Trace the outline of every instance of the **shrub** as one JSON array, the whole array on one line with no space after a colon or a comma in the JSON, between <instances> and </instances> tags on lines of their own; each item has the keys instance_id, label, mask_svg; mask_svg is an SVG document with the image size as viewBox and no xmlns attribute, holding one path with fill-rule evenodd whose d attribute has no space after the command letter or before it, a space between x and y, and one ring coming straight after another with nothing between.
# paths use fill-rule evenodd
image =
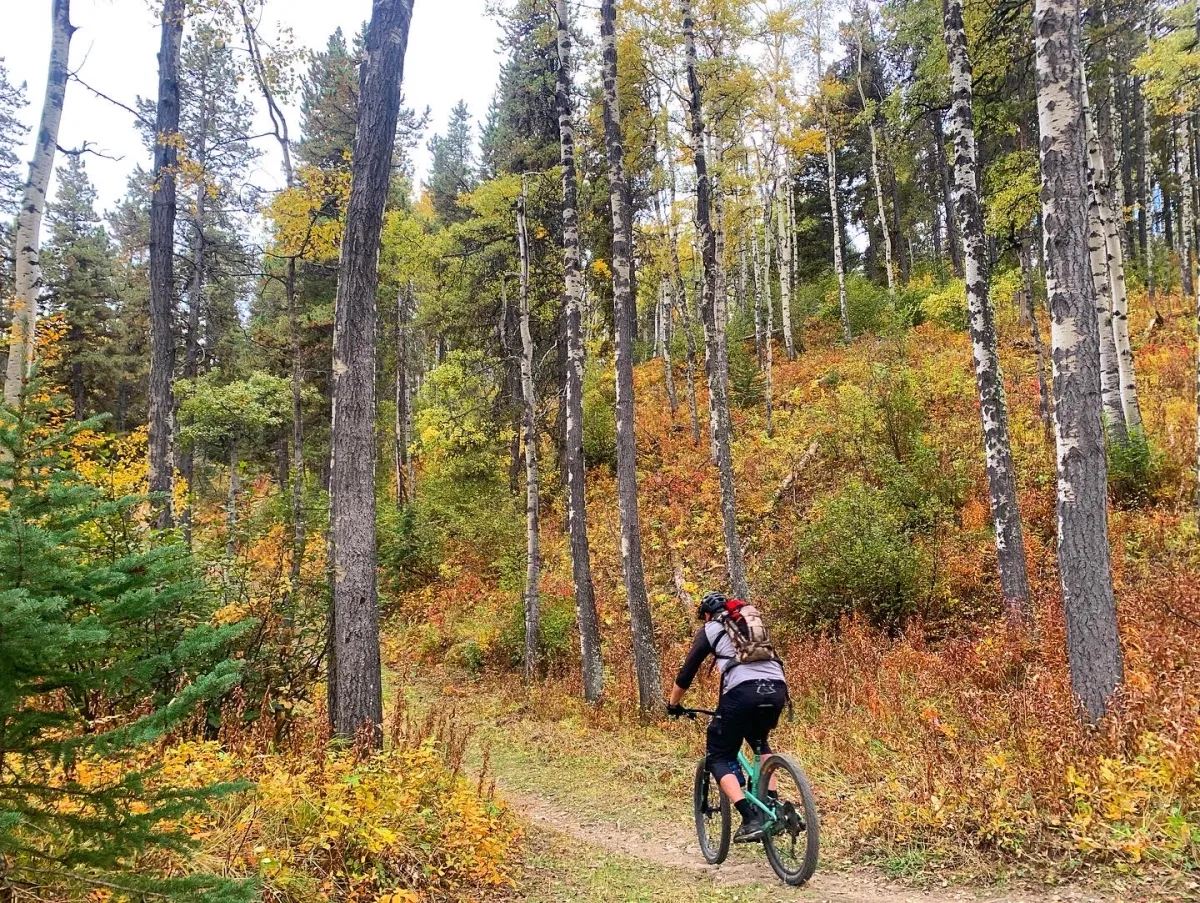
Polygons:
<instances>
[{"instance_id":1,"label":"shrub","mask_svg":"<svg viewBox=\"0 0 1200 903\"><path fill-rule=\"evenodd\" d=\"M865 616L873 625L894 630L913 612L923 555L905 529L905 512L884 492L870 487L855 477L838 492L817 503L813 519L802 529L796 549L799 562L800 619L807 624L824 627L835 624L844 616L855 613Z\"/></svg>"},{"instance_id":2,"label":"shrub","mask_svg":"<svg viewBox=\"0 0 1200 903\"><path fill-rule=\"evenodd\" d=\"M539 642L539 656L543 670L556 670L574 660L574 642L575 612L573 600L543 592L541 599ZM502 666L519 667L524 664L524 636L525 632L523 599L518 598L509 608L495 650Z\"/></svg>"},{"instance_id":3,"label":"shrub","mask_svg":"<svg viewBox=\"0 0 1200 903\"><path fill-rule=\"evenodd\" d=\"M1109 485L1114 501L1120 504L1141 505L1149 502L1160 481L1162 462L1161 456L1153 446L1145 432L1136 430L1130 432L1126 443L1108 442L1108 469Z\"/></svg>"},{"instance_id":4,"label":"shrub","mask_svg":"<svg viewBox=\"0 0 1200 903\"><path fill-rule=\"evenodd\" d=\"M967 328L967 315L965 283L960 279L953 279L946 282L944 286L927 294L920 302L923 319L933 321L954 329L962 330Z\"/></svg>"},{"instance_id":5,"label":"shrub","mask_svg":"<svg viewBox=\"0 0 1200 903\"><path fill-rule=\"evenodd\" d=\"M591 365L585 369L583 388L583 441L585 462L588 467L605 466L612 468L616 467L615 384L611 368L606 366Z\"/></svg>"},{"instance_id":6,"label":"shrub","mask_svg":"<svg viewBox=\"0 0 1200 903\"><path fill-rule=\"evenodd\" d=\"M428 582L437 575L437 544L426 523L418 518L414 507L410 505L397 509L394 504L384 503L379 506L377 517L378 561L382 573L394 589L401 590Z\"/></svg>"}]
</instances>

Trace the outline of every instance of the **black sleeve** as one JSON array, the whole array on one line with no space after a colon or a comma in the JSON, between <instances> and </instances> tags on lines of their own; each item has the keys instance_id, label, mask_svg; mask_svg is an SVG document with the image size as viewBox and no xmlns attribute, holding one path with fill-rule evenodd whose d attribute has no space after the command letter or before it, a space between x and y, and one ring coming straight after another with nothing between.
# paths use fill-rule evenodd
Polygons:
<instances>
[{"instance_id":1,"label":"black sleeve","mask_svg":"<svg viewBox=\"0 0 1200 903\"><path fill-rule=\"evenodd\" d=\"M684 690L688 689L693 681L701 665L708 656L714 652L705 629L701 628L696 634L690 650L684 661L676 678L675 683Z\"/></svg>"}]
</instances>

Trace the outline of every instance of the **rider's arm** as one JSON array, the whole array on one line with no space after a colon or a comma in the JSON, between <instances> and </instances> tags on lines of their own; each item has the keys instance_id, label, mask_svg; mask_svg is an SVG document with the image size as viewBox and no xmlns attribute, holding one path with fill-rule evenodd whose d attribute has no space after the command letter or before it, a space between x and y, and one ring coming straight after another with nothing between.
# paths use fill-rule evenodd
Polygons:
<instances>
[{"instance_id":1,"label":"rider's arm","mask_svg":"<svg viewBox=\"0 0 1200 903\"><path fill-rule=\"evenodd\" d=\"M670 699L670 704L678 704L693 681L701 665L708 656L714 653L713 649L705 629L701 628L696 634L691 648L680 669L671 692Z\"/></svg>"}]
</instances>

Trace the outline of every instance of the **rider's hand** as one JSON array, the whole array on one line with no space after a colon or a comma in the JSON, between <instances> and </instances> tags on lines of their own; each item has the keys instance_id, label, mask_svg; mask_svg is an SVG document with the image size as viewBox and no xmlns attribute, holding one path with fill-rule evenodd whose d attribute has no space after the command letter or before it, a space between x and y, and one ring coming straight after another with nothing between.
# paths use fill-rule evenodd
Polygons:
<instances>
[{"instance_id":1,"label":"rider's hand","mask_svg":"<svg viewBox=\"0 0 1200 903\"><path fill-rule=\"evenodd\" d=\"M673 718L680 718L685 712L684 708L680 703L672 704L668 703L666 707L667 715Z\"/></svg>"}]
</instances>

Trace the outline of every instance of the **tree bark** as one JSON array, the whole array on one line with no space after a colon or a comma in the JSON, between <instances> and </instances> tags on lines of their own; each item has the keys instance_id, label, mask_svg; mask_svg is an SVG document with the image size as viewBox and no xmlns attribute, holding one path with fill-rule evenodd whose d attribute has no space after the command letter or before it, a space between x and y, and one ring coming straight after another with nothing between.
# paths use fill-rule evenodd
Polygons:
<instances>
[{"instance_id":1,"label":"tree bark","mask_svg":"<svg viewBox=\"0 0 1200 903\"><path fill-rule=\"evenodd\" d=\"M764 262L763 279L765 290L764 362L764 387L765 429L768 437L774 437L773 407L774 315L774 301L769 277L772 216L773 192L764 206L764 241L768 249Z\"/></svg>"},{"instance_id":2,"label":"tree bark","mask_svg":"<svg viewBox=\"0 0 1200 903\"><path fill-rule=\"evenodd\" d=\"M756 349L756 358L760 369L765 365L764 330L765 330L763 296L766 280L763 263L760 255L757 224L752 219L751 232L751 251L753 274L753 290L754 294L753 311Z\"/></svg>"},{"instance_id":3,"label":"tree bark","mask_svg":"<svg viewBox=\"0 0 1200 903\"><path fill-rule=\"evenodd\" d=\"M960 0L943 0L944 34L950 66L952 101L951 113L954 178L954 200L963 240L970 331L973 345L977 390L979 394L989 494L1004 604L1012 622L1027 627L1032 624L1031 592L1029 584L1002 374L998 356L995 317L988 293L989 269L985 252L983 219L977 191L976 146L973 111L972 74Z\"/></svg>"},{"instance_id":4,"label":"tree bark","mask_svg":"<svg viewBox=\"0 0 1200 903\"><path fill-rule=\"evenodd\" d=\"M929 113L928 117L934 141L935 163L941 188L947 241L951 258L953 274L957 277L963 277L963 272L960 239L954 215L949 172L945 154L945 141L941 111L934 110Z\"/></svg>"},{"instance_id":5,"label":"tree bark","mask_svg":"<svg viewBox=\"0 0 1200 903\"><path fill-rule=\"evenodd\" d=\"M563 186L562 220L563 224L566 339L566 366L564 372L566 417L565 444L568 521L584 698L590 704L596 704L602 696L604 679L599 627L590 562L590 547L586 506L586 475L582 427L583 410L582 393L585 348L583 330L583 294L581 253L579 240L574 120L572 104L572 48L567 0L556 0L558 67L556 90Z\"/></svg>"},{"instance_id":6,"label":"tree bark","mask_svg":"<svg viewBox=\"0 0 1200 903\"><path fill-rule=\"evenodd\" d=\"M1112 326L1111 291L1105 240L1105 229L1099 203L1099 193L1095 186L1094 170L1089 164L1088 173L1089 190L1087 199L1088 249L1092 281L1092 298L1095 308L1098 327L1101 392L1105 430L1110 441L1123 445L1127 442L1128 434L1120 392L1120 377L1118 359Z\"/></svg>"},{"instance_id":7,"label":"tree bark","mask_svg":"<svg viewBox=\"0 0 1200 903\"><path fill-rule=\"evenodd\" d=\"M159 54L159 92L155 123L154 178L151 202L149 247L151 354L149 386L149 488L151 492L164 494L164 500L156 518L156 525L165 528L173 524L171 496L173 481L172 440L173 390L175 351L173 330L174 310L174 229L176 213L176 171L178 162L179 90L180 51L186 8L185 0L164 0L161 22L162 33Z\"/></svg>"},{"instance_id":8,"label":"tree bark","mask_svg":"<svg viewBox=\"0 0 1200 903\"><path fill-rule=\"evenodd\" d=\"M1023 317L1027 322L1034 349L1039 390L1039 414L1043 424L1046 442L1053 442L1053 402L1048 377L1048 370L1045 347L1043 342L1037 317L1032 275L1032 257L1029 234L1020 237L1019 252L1023 283Z\"/></svg>"},{"instance_id":9,"label":"tree bark","mask_svg":"<svg viewBox=\"0 0 1200 903\"><path fill-rule=\"evenodd\" d=\"M539 510L540 481L538 467L538 442L536 416L536 392L533 370L534 349L530 326L529 249L526 216L526 192L523 180L522 193L517 202L516 215L520 267L519 316L521 344L521 361L520 366L523 407L523 420L526 481L527 558L526 587L524 598L524 679L527 684L536 678L539 661L540 607L539 589L541 566Z\"/></svg>"},{"instance_id":10,"label":"tree bark","mask_svg":"<svg viewBox=\"0 0 1200 903\"><path fill-rule=\"evenodd\" d=\"M229 478L227 500L226 523L227 530L226 553L226 559L232 559L236 551L236 534L238 519L237 501L240 489L240 483L239 466L240 466L238 438L235 434L230 441L229 456Z\"/></svg>"},{"instance_id":11,"label":"tree bark","mask_svg":"<svg viewBox=\"0 0 1200 903\"><path fill-rule=\"evenodd\" d=\"M698 444L700 440L700 429L695 384L695 363L697 355L688 299L682 273L679 251L675 212L677 198L675 164L669 148L670 141L668 132L667 164L669 183L668 234L674 279L674 302L680 313L686 341L686 387L693 444Z\"/></svg>"},{"instance_id":12,"label":"tree bark","mask_svg":"<svg viewBox=\"0 0 1200 903\"><path fill-rule=\"evenodd\" d=\"M835 270L838 286L839 306L843 330L843 338L846 343L852 341L853 336L849 314L843 253L843 245L840 207L838 197L838 182L836 153L831 138L829 127L825 127L824 134L825 152L827 163L828 186L833 234L833 253Z\"/></svg>"},{"instance_id":13,"label":"tree bark","mask_svg":"<svg viewBox=\"0 0 1200 903\"><path fill-rule=\"evenodd\" d=\"M398 290L394 325L396 356L394 376L394 467L395 505L398 510L404 508L409 502L407 479L408 440L406 434L408 419L409 390L407 372L407 336L411 305L412 283L410 279L405 289Z\"/></svg>"},{"instance_id":14,"label":"tree bark","mask_svg":"<svg viewBox=\"0 0 1200 903\"><path fill-rule=\"evenodd\" d=\"M1089 294L1089 276L1084 264L1087 254L1087 216L1086 153L1080 79L1079 8L1075 0L1036 0L1034 16L1037 100L1040 127L1041 193L1048 304L1051 312L1058 470L1058 553L1072 685L1086 718L1095 723L1106 713L1110 697L1123 680L1123 666L1112 581L1107 524L1107 466L1100 412L1099 329Z\"/></svg>"},{"instance_id":15,"label":"tree bark","mask_svg":"<svg viewBox=\"0 0 1200 903\"><path fill-rule=\"evenodd\" d=\"M334 324L331 507L333 543L333 666L336 679L329 712L334 735L348 740L365 730L376 747L381 743L382 701L376 563L375 445L373 433L375 418L376 299L379 243L400 103L400 94L413 0L375 0L365 42L365 58L360 71L360 99L352 165L351 185L342 245Z\"/></svg>"},{"instance_id":16,"label":"tree bark","mask_svg":"<svg viewBox=\"0 0 1200 903\"><path fill-rule=\"evenodd\" d=\"M860 100L867 118L871 150L871 167L877 207L877 220L882 238L885 257L885 265L889 297L894 305L895 297L895 278L891 234L888 225L879 162L879 143L877 135L874 104L869 102L864 88L862 75L863 49L862 34L856 32L857 56L856 81Z\"/></svg>"},{"instance_id":17,"label":"tree bark","mask_svg":"<svg viewBox=\"0 0 1200 903\"><path fill-rule=\"evenodd\" d=\"M1180 185L1180 220L1178 232L1178 243L1181 278L1181 291L1185 298L1200 294L1195 292L1193 277L1193 250L1194 214L1192 188L1192 158L1188 130L1188 118L1181 114L1177 117L1176 136L1176 154Z\"/></svg>"},{"instance_id":18,"label":"tree bark","mask_svg":"<svg viewBox=\"0 0 1200 903\"><path fill-rule=\"evenodd\" d=\"M1118 173L1108 168L1091 114L1086 71L1082 71L1080 80L1089 158L1089 175L1098 206L1104 231L1104 244L1112 303L1111 324L1118 377L1118 392L1127 433L1136 436L1143 430L1128 322L1128 302L1124 270L1123 197L1118 197L1115 208L1112 198L1112 187L1121 181Z\"/></svg>"},{"instance_id":19,"label":"tree bark","mask_svg":"<svg viewBox=\"0 0 1200 903\"><path fill-rule=\"evenodd\" d=\"M702 265L702 315L705 327L706 351L705 359L709 390L712 455L718 469L727 566L732 591L738 598L749 599L749 593L737 524L737 513L731 444L731 426L728 399L728 370L724 326L716 293L717 279L716 239L710 213L711 191L705 150L701 88L697 71L697 58L691 0L681 0L687 69L688 111L697 181L696 220Z\"/></svg>"},{"instance_id":20,"label":"tree bark","mask_svg":"<svg viewBox=\"0 0 1200 903\"><path fill-rule=\"evenodd\" d=\"M49 181L52 173L67 85L70 43L75 29L70 22L70 0L54 0L51 10L52 30L47 83L34 151L24 189L15 232L15 307L11 326L4 389L4 404L17 408L34 357L37 316L37 296L41 280L39 255L41 227Z\"/></svg>"},{"instance_id":21,"label":"tree bark","mask_svg":"<svg viewBox=\"0 0 1200 903\"><path fill-rule=\"evenodd\" d=\"M304 495L305 477L303 411L303 367L299 326L299 314L296 293L296 255L290 255L285 266L285 291L288 320L291 363L292 429L291 449L292 557L290 565L290 594L294 596L299 582L306 540ZM274 135L280 147L286 186L290 189L294 187L295 179L287 120L275 97L269 72L261 48L255 24L251 17L245 0L238 0L249 58L257 83L266 103Z\"/></svg>"},{"instance_id":22,"label":"tree bark","mask_svg":"<svg viewBox=\"0 0 1200 903\"><path fill-rule=\"evenodd\" d=\"M658 709L662 704L661 678L652 620L643 571L636 465L636 446L634 423L632 314L635 303L631 281L631 249L628 238L630 216L617 88L617 57L614 0L601 0L601 25L603 96L602 111L613 223L612 251L616 340L616 391L618 496L621 533L621 552L639 694L639 708L644 712Z\"/></svg>"},{"instance_id":23,"label":"tree bark","mask_svg":"<svg viewBox=\"0 0 1200 903\"><path fill-rule=\"evenodd\" d=\"M796 355L791 324L791 278L792 274L791 257L791 243L788 239L788 215L786 193L790 191L790 183L785 188L778 211L778 237L782 330L786 355L789 361L794 360Z\"/></svg>"},{"instance_id":24,"label":"tree bark","mask_svg":"<svg viewBox=\"0 0 1200 903\"><path fill-rule=\"evenodd\" d=\"M1139 116L1136 137L1136 181L1138 200L1138 241L1145 271L1145 283L1150 306L1154 307L1156 300L1156 292L1152 245L1150 239L1151 235L1149 198L1151 193L1147 159L1150 152L1150 134L1148 101L1142 89L1142 82L1140 78L1134 81Z\"/></svg>"},{"instance_id":25,"label":"tree bark","mask_svg":"<svg viewBox=\"0 0 1200 903\"><path fill-rule=\"evenodd\" d=\"M656 319L661 337L660 346L660 354L663 364L665 385L672 418L678 409L678 398L675 384L670 344L672 335L672 310L670 302L668 281L665 276L660 279Z\"/></svg>"}]
</instances>

